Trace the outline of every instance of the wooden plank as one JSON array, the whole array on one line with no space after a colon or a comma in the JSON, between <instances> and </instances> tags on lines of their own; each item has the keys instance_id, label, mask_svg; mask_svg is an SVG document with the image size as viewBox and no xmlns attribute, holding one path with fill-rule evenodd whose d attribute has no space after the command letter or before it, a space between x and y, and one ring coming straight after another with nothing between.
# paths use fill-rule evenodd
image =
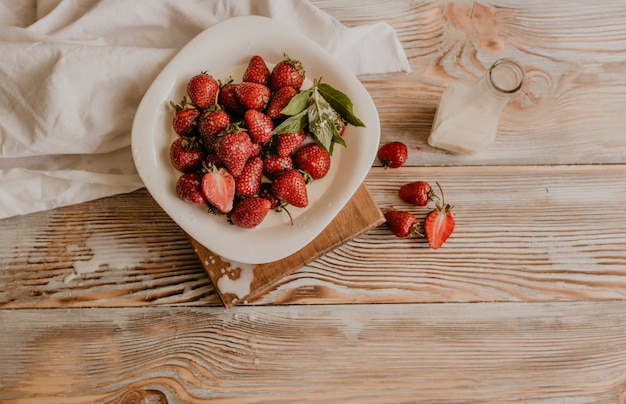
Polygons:
<instances>
[{"instance_id":1,"label":"wooden plank","mask_svg":"<svg viewBox=\"0 0 626 404\"><path fill-rule=\"evenodd\" d=\"M273 262L255 265L241 265L237 263L226 262L205 247L196 240L189 236L192 245L225 307L230 307L241 302L250 303L261 297L274 287L275 283L305 265L371 229L385 222L385 219L365 184L362 184L347 204L324 230L308 244L300 250L283 259Z\"/></svg>"},{"instance_id":2,"label":"wooden plank","mask_svg":"<svg viewBox=\"0 0 626 404\"><path fill-rule=\"evenodd\" d=\"M451 238L437 251L430 250L422 239L404 240L395 238L383 224L321 257L274 284L272 291L254 304L299 303L528 301L538 300L621 299L626 298L626 165L591 166L405 167L392 171L374 167L366 179L368 188L382 211L391 207L407 209L423 218L426 209L407 206L397 196L397 191L403 183L419 179L441 183L456 215L457 227ZM49 212L5 220L0 227L0 283L8 286L0 291L0 308L57 307L132 306L174 304L201 305L221 303L184 233L143 191Z\"/></svg>"},{"instance_id":3,"label":"wooden plank","mask_svg":"<svg viewBox=\"0 0 626 404\"><path fill-rule=\"evenodd\" d=\"M540 402L609 403L624 401L626 302L427 304L252 307L175 308L171 307L50 310L0 310L0 401L7 404L34 401L41 403L117 402L131 391L149 391L153 397L164 397L169 404L210 402L225 403L353 402L358 403L407 402L417 403L504 402Z\"/></svg>"}]
</instances>

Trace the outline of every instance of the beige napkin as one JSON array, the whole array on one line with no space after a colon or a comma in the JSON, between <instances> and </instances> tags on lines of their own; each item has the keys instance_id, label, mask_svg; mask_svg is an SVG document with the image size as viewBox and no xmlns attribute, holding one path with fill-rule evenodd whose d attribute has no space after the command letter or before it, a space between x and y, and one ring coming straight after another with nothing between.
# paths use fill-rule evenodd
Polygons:
<instances>
[{"instance_id":1,"label":"beige napkin","mask_svg":"<svg viewBox=\"0 0 626 404\"><path fill-rule=\"evenodd\" d=\"M0 0L0 147L0 218L40 211L135 190L144 186L133 165L130 147L132 123L137 105L150 84L163 67L187 42L211 25L234 16L259 15L271 17L299 30L321 45L356 75L410 70L405 53L392 28L385 23L369 24L349 29L305 0L105 0L32 0L28 1Z\"/></svg>"}]
</instances>

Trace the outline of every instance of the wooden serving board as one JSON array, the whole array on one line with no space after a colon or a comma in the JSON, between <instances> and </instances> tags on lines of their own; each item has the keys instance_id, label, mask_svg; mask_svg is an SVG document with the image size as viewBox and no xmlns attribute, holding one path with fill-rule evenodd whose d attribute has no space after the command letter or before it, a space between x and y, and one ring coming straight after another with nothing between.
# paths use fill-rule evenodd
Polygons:
<instances>
[{"instance_id":1,"label":"wooden serving board","mask_svg":"<svg viewBox=\"0 0 626 404\"><path fill-rule=\"evenodd\" d=\"M255 265L238 264L232 265L228 262L223 261L215 254L188 235L191 243L225 307L230 307L242 302L250 303L272 290L277 281L318 258L327 252L349 241L370 229L384 223L385 219L365 184L362 184L347 204L321 233L302 249L287 257L274 262Z\"/></svg>"}]
</instances>

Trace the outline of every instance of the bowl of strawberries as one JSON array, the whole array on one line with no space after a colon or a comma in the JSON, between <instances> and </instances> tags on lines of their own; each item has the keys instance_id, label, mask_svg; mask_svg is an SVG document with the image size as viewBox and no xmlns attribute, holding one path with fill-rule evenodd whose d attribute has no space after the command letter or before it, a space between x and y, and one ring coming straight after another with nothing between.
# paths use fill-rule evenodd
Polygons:
<instances>
[{"instance_id":1,"label":"bowl of strawberries","mask_svg":"<svg viewBox=\"0 0 626 404\"><path fill-rule=\"evenodd\" d=\"M376 155L380 135L378 115L372 99L359 80L324 50L306 37L277 22L265 17L248 16L234 18L215 25L198 35L175 56L154 80L139 105L132 128L132 151L136 168L149 192L166 213L188 234L223 260L240 263L257 264L280 260L304 247L326 227L349 200L365 178Z\"/></svg>"}]
</instances>

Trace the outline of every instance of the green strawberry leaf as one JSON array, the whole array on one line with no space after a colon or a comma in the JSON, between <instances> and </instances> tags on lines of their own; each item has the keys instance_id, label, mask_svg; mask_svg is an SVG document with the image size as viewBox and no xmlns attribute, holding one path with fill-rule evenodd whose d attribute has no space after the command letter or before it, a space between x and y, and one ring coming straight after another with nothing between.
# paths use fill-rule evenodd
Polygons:
<instances>
[{"instance_id":1,"label":"green strawberry leaf","mask_svg":"<svg viewBox=\"0 0 626 404\"><path fill-rule=\"evenodd\" d=\"M316 84L316 88L319 92L335 111L341 115L346 121L355 126L365 126L363 122L357 117L355 115L353 111L353 104L350 98L342 92L325 83L320 82Z\"/></svg>"},{"instance_id":2,"label":"green strawberry leaf","mask_svg":"<svg viewBox=\"0 0 626 404\"><path fill-rule=\"evenodd\" d=\"M303 129L307 126L308 122L308 108L286 119L273 130L272 134L279 134L284 133L297 132Z\"/></svg>"},{"instance_id":3,"label":"green strawberry leaf","mask_svg":"<svg viewBox=\"0 0 626 404\"><path fill-rule=\"evenodd\" d=\"M332 155L333 148L336 136L339 136L336 125L334 124L335 112L331 106L315 87L312 96L313 101L307 109L308 113L309 129L318 143Z\"/></svg>"},{"instance_id":4,"label":"green strawberry leaf","mask_svg":"<svg viewBox=\"0 0 626 404\"><path fill-rule=\"evenodd\" d=\"M281 113L288 116L293 116L299 114L307 108L309 99L311 97L313 90L309 88L308 90L304 90L295 95L290 101L286 107L281 110Z\"/></svg>"}]
</instances>

